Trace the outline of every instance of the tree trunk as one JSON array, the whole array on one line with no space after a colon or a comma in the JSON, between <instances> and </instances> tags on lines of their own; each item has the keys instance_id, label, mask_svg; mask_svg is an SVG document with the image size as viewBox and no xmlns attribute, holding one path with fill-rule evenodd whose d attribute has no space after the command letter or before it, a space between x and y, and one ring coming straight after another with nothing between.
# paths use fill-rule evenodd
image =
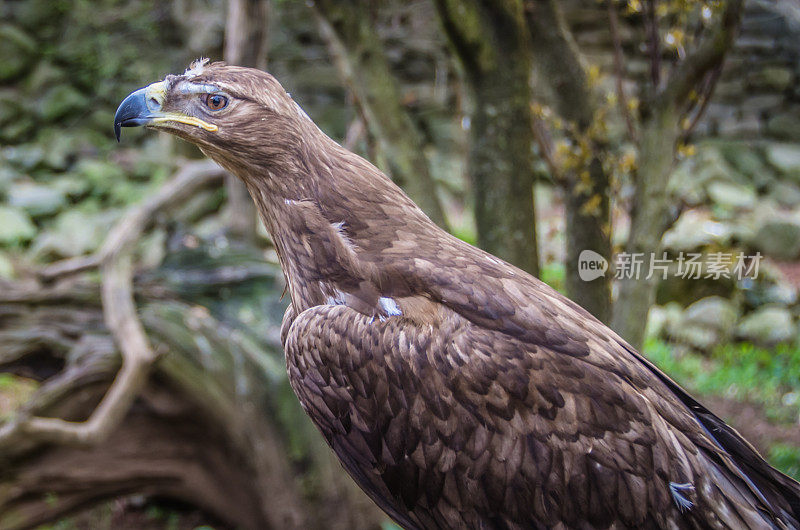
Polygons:
<instances>
[{"instance_id":1,"label":"tree trunk","mask_svg":"<svg viewBox=\"0 0 800 530\"><path fill-rule=\"evenodd\" d=\"M574 181L579 181L579 176L573 175L566 176L573 182L565 186L566 238L565 288L568 296L604 323L610 322L612 314L611 291L611 280L613 276L610 267L603 276L587 281L580 278L580 256L583 251L589 250L601 256L611 263L612 259L611 237L610 200L611 193L608 178L598 157L593 155L588 170L589 180L579 187Z\"/></svg>"},{"instance_id":2,"label":"tree trunk","mask_svg":"<svg viewBox=\"0 0 800 530\"><path fill-rule=\"evenodd\" d=\"M267 64L270 4L269 0L229 0L228 5L223 56L225 61L231 64L265 69ZM229 233L238 240L254 240L258 221L258 217L253 203L243 183L233 175L228 175L225 180L227 199L224 215Z\"/></svg>"},{"instance_id":3,"label":"tree trunk","mask_svg":"<svg viewBox=\"0 0 800 530\"><path fill-rule=\"evenodd\" d=\"M494 2L437 0L436 5L445 31L463 67L471 98L469 171L474 195L478 243L484 249L535 275L539 272L533 190L534 181L532 148L534 143L530 85L531 53L524 24L522 5L516 1Z\"/></svg>"},{"instance_id":4,"label":"tree trunk","mask_svg":"<svg viewBox=\"0 0 800 530\"><path fill-rule=\"evenodd\" d=\"M525 17L531 40L537 84L556 111L570 126L567 133L574 144L586 146L589 152L581 154L579 162L566 171L559 168L552 168L560 174L552 175L564 190L566 215L566 272L565 285L568 296L604 323L611 319L611 273L587 282L581 279L579 273L579 257L582 251L591 250L611 262L611 254L610 183L601 161L604 138L592 138L591 133L598 107L598 97L590 86L580 53L568 29L557 0L530 0L525 3Z\"/></svg>"},{"instance_id":5,"label":"tree trunk","mask_svg":"<svg viewBox=\"0 0 800 530\"><path fill-rule=\"evenodd\" d=\"M223 53L225 60L233 64L263 69L267 67L269 46L270 0L228 0L228 6Z\"/></svg>"},{"instance_id":6,"label":"tree trunk","mask_svg":"<svg viewBox=\"0 0 800 530\"><path fill-rule=\"evenodd\" d=\"M533 188L534 182L532 152L530 110L530 96L526 72L514 72L507 78L498 73L488 74L472 84L475 110L472 114L469 162L471 180L474 196L479 245L489 252L501 257L534 275L538 275L538 256L536 244L534 199Z\"/></svg>"},{"instance_id":7,"label":"tree trunk","mask_svg":"<svg viewBox=\"0 0 800 530\"><path fill-rule=\"evenodd\" d=\"M705 79L721 67L728 52L732 48L741 23L745 0L729 0L723 4L716 24L706 30L707 34L697 47L671 70L662 89L656 81L642 111L641 137L638 156L639 165L631 214L631 231L626 250L630 254L642 253L646 264L653 254L660 256L661 240L672 221L669 198L667 194L668 181L674 162L674 150L682 133L680 124L691 99L696 96ZM657 277L649 279L626 278L620 282L618 299L615 305L612 327L636 348L641 348L649 309L654 300ZM654 78L659 79L660 58L653 56ZM713 92L714 82L706 85L704 98L710 98ZM699 104L699 114L705 108L705 104Z\"/></svg>"},{"instance_id":8,"label":"tree trunk","mask_svg":"<svg viewBox=\"0 0 800 530\"><path fill-rule=\"evenodd\" d=\"M674 106L658 110L642 123L639 155L641 162L637 172L636 187L631 209L631 230L626 247L626 252L632 255L641 254L643 261L642 271L638 277L620 279L618 299L615 304L612 328L634 347L640 349L643 343L648 312L654 300L658 275L654 274L652 278L647 279L647 265L652 256L660 257L661 241L664 233L672 223L674 217L670 212L671 203L667 191L669 179L674 165L674 148L679 136L677 111Z\"/></svg>"},{"instance_id":9,"label":"tree trunk","mask_svg":"<svg viewBox=\"0 0 800 530\"><path fill-rule=\"evenodd\" d=\"M403 99L398 80L391 71L383 45L377 32L373 18L375 4L364 0L348 2L321 0L314 4L322 35L327 44L341 78L353 97L360 113L377 142L381 157L388 163L387 173L396 181L436 224L447 229L447 222L425 154L425 144L422 133L402 103Z\"/></svg>"}]
</instances>

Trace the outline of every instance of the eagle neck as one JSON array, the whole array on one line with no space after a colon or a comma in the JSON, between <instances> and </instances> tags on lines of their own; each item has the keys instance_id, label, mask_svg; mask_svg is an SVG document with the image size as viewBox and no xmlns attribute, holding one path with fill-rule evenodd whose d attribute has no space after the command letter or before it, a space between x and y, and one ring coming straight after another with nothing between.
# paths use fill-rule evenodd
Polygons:
<instances>
[{"instance_id":1,"label":"eagle neck","mask_svg":"<svg viewBox=\"0 0 800 530\"><path fill-rule=\"evenodd\" d=\"M298 312L340 297L341 292L358 284L360 275L356 250L342 234L341 223L333 222L327 218L321 204L328 186L315 180L311 173L293 173L284 168L271 168L264 172L244 179L262 220L273 241L280 263L285 275L293 305Z\"/></svg>"},{"instance_id":2,"label":"eagle neck","mask_svg":"<svg viewBox=\"0 0 800 530\"><path fill-rule=\"evenodd\" d=\"M378 277L384 257L383 252L394 244L400 231L407 238L437 230L435 226L409 198L392 181L366 160L344 149L326 136L313 143L314 149L293 149L295 156L283 158L281 163L272 163L239 175L246 184L273 241L287 280L295 309L303 309L358 290L355 296L369 306L383 294L377 286L383 283Z\"/></svg>"}]
</instances>

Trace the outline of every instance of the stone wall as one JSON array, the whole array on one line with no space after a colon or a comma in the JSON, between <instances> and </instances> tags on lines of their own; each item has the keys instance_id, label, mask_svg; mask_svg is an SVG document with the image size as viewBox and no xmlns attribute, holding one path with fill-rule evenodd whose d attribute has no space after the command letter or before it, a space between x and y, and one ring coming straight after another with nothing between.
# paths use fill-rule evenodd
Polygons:
<instances>
[{"instance_id":1,"label":"stone wall","mask_svg":"<svg viewBox=\"0 0 800 530\"><path fill-rule=\"evenodd\" d=\"M800 77L800 5L794 0L747 0L741 31L733 51L728 58L713 98L696 130L697 137L714 136L751 139L760 138L784 141L800 141L800 85L796 82ZM604 4L579 0L566 9L567 17L582 50L590 62L599 66L610 75L613 71L613 47ZM634 93L635 86L634 80L642 79L650 67L641 48L643 41L640 19L622 17L621 35L628 59L626 67L631 78L627 84L629 93Z\"/></svg>"},{"instance_id":2,"label":"stone wall","mask_svg":"<svg viewBox=\"0 0 800 530\"><path fill-rule=\"evenodd\" d=\"M797 82L800 72L800 10L793 1L750 0L747 4L742 30L733 53L727 62L712 102L698 132L714 135L754 138L758 137L789 141L800 141L800 86Z\"/></svg>"}]
</instances>

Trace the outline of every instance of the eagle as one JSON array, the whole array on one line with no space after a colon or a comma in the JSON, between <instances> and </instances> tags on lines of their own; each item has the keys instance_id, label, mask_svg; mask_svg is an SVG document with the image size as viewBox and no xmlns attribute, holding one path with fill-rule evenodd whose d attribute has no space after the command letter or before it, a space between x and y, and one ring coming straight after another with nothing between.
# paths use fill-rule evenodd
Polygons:
<instances>
[{"instance_id":1,"label":"eagle","mask_svg":"<svg viewBox=\"0 0 800 530\"><path fill-rule=\"evenodd\" d=\"M351 477L395 521L406 529L729 528L800 528L800 484L771 467L747 441L592 315L536 278L440 229L381 171L324 134L273 77L264 71L200 60L183 72L135 91L122 101L113 120L118 140L121 127L146 126L184 138L244 182L275 245L291 300L280 328L289 380L303 407Z\"/></svg>"}]
</instances>

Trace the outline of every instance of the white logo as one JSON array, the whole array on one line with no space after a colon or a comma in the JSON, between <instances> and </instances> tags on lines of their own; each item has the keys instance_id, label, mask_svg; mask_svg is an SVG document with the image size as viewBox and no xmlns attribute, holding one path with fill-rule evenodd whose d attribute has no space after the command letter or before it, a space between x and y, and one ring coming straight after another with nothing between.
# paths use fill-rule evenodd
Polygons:
<instances>
[{"instance_id":1,"label":"white logo","mask_svg":"<svg viewBox=\"0 0 800 530\"><path fill-rule=\"evenodd\" d=\"M578 263L578 273L581 280L588 282L604 276L608 268L608 261L600 254L591 250L582 250L579 256Z\"/></svg>"}]
</instances>

